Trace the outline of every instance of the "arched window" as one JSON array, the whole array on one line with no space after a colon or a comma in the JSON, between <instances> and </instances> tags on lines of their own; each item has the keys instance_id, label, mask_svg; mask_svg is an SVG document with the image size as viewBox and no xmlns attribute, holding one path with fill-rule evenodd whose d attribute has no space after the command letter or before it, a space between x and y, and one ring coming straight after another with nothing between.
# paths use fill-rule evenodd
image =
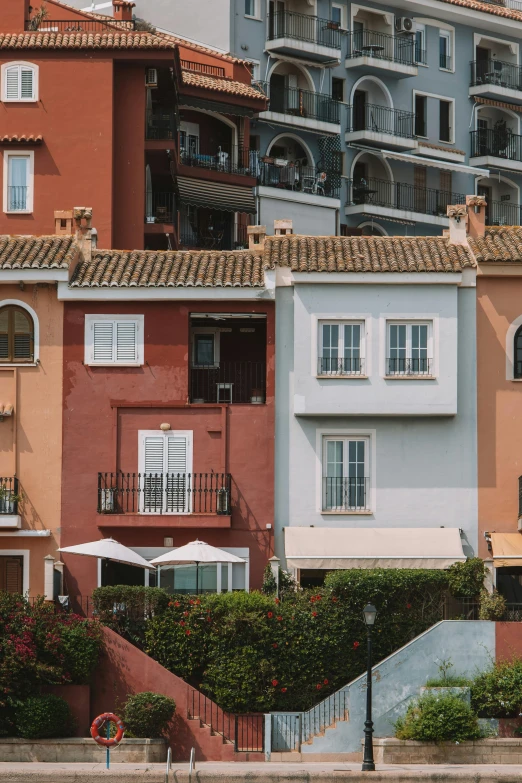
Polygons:
<instances>
[{"instance_id":1,"label":"arched window","mask_svg":"<svg viewBox=\"0 0 522 783\"><path fill-rule=\"evenodd\" d=\"M30 314L21 307L12 305L0 308L0 363L21 363L34 361L34 324Z\"/></svg>"},{"instance_id":2,"label":"arched window","mask_svg":"<svg viewBox=\"0 0 522 783\"><path fill-rule=\"evenodd\" d=\"M513 359L514 379L522 379L522 325L517 330L515 334L514 341L514 354Z\"/></svg>"},{"instance_id":3,"label":"arched window","mask_svg":"<svg viewBox=\"0 0 522 783\"><path fill-rule=\"evenodd\" d=\"M7 102L32 102L38 100L38 66L31 63L23 62L14 62L2 64L2 101Z\"/></svg>"}]
</instances>

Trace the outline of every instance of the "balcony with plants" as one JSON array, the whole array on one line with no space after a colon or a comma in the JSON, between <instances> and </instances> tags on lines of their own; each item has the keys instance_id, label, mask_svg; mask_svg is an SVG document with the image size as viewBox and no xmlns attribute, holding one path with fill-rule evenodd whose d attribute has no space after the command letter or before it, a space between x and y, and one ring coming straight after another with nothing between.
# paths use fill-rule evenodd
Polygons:
<instances>
[{"instance_id":1,"label":"balcony with plants","mask_svg":"<svg viewBox=\"0 0 522 783\"><path fill-rule=\"evenodd\" d=\"M519 127L519 120L499 110L489 106L477 111L477 129L470 132L471 147L470 156L470 165L481 166L495 166L505 170L510 170L516 172L522 172L522 136L517 132Z\"/></svg>"},{"instance_id":2,"label":"balcony with plants","mask_svg":"<svg viewBox=\"0 0 522 783\"><path fill-rule=\"evenodd\" d=\"M490 38L485 34L476 38L474 58L470 65L470 86L469 91L470 97L478 97L505 100L517 104L522 104L522 68L519 62L518 47L511 42Z\"/></svg>"},{"instance_id":3,"label":"balcony with plants","mask_svg":"<svg viewBox=\"0 0 522 783\"><path fill-rule=\"evenodd\" d=\"M6 528L17 529L21 528L21 519L19 505L22 499L22 492L19 480L15 475L8 477L0 477L0 529Z\"/></svg>"}]
</instances>

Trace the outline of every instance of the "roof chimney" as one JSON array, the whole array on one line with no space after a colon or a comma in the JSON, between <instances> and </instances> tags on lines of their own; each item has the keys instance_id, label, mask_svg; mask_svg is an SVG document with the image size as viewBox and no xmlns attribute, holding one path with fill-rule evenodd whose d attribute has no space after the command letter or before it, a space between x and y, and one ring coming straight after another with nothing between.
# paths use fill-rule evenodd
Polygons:
<instances>
[{"instance_id":1,"label":"roof chimney","mask_svg":"<svg viewBox=\"0 0 522 783\"><path fill-rule=\"evenodd\" d=\"M477 238L484 237L485 231L486 208L487 202L485 198L481 196L474 195L472 196L466 196L466 203L468 214L468 233L471 238Z\"/></svg>"},{"instance_id":2,"label":"roof chimney","mask_svg":"<svg viewBox=\"0 0 522 783\"><path fill-rule=\"evenodd\" d=\"M54 212L55 226L55 234L61 236L65 235L69 236L73 234L73 210L58 210Z\"/></svg>"},{"instance_id":3,"label":"roof chimney","mask_svg":"<svg viewBox=\"0 0 522 783\"><path fill-rule=\"evenodd\" d=\"M264 244L266 236L266 226L247 226L247 233L249 241L249 250L256 250L260 252L264 251Z\"/></svg>"},{"instance_id":4,"label":"roof chimney","mask_svg":"<svg viewBox=\"0 0 522 783\"><path fill-rule=\"evenodd\" d=\"M127 0L112 0L113 10L113 18L120 21L132 21L133 17L132 9L135 7L135 3Z\"/></svg>"},{"instance_id":5,"label":"roof chimney","mask_svg":"<svg viewBox=\"0 0 522 783\"><path fill-rule=\"evenodd\" d=\"M447 214L449 218L449 242L453 245L467 245L467 235L466 231L467 225L467 207L464 205L449 205L447 208Z\"/></svg>"},{"instance_id":6,"label":"roof chimney","mask_svg":"<svg viewBox=\"0 0 522 783\"><path fill-rule=\"evenodd\" d=\"M25 27L25 22L29 20L30 14L30 0L2 0L2 6L0 24L2 34L3 33L23 32Z\"/></svg>"},{"instance_id":7,"label":"roof chimney","mask_svg":"<svg viewBox=\"0 0 522 783\"><path fill-rule=\"evenodd\" d=\"M293 233L293 221L290 219L282 219L278 220L274 220L274 235L285 235Z\"/></svg>"},{"instance_id":8,"label":"roof chimney","mask_svg":"<svg viewBox=\"0 0 522 783\"><path fill-rule=\"evenodd\" d=\"M75 223L76 232L75 236L79 251L80 259L89 262L92 260L92 247L91 234L92 212L92 208L80 207L75 207L73 211L73 216Z\"/></svg>"}]
</instances>

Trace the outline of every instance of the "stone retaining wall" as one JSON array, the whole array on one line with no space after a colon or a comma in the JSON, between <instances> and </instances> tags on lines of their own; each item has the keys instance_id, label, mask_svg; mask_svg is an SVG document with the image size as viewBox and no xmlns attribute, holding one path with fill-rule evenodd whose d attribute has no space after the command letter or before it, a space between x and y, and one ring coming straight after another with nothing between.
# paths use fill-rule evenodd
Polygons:
<instances>
[{"instance_id":1,"label":"stone retaining wall","mask_svg":"<svg viewBox=\"0 0 522 783\"><path fill-rule=\"evenodd\" d=\"M73 762L94 763L105 763L105 748L96 744L91 738L74 738L30 740L15 738L0 738L0 762L51 762L69 763ZM111 750L111 762L116 763L158 763L165 762L167 757L167 745L164 739L124 739L118 747Z\"/></svg>"},{"instance_id":2,"label":"stone retaining wall","mask_svg":"<svg viewBox=\"0 0 522 783\"><path fill-rule=\"evenodd\" d=\"M376 763L387 764L522 764L522 738L505 738L487 739L460 743L446 742L438 744L413 741L405 741L392 738L374 739L374 753Z\"/></svg>"}]
</instances>

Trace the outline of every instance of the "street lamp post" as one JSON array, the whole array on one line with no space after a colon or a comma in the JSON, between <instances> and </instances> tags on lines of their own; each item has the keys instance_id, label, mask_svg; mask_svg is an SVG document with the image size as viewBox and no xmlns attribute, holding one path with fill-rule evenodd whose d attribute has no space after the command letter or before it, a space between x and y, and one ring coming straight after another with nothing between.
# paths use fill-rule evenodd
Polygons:
<instances>
[{"instance_id":1,"label":"street lamp post","mask_svg":"<svg viewBox=\"0 0 522 783\"><path fill-rule=\"evenodd\" d=\"M364 732L365 737L364 742L364 750L362 767L362 771L375 771L375 764L373 754L373 745L372 738L373 732L372 709L372 640L371 633L377 613L376 609L373 605L367 604L363 611L363 615L367 630L367 683L366 706L366 716Z\"/></svg>"}]
</instances>

